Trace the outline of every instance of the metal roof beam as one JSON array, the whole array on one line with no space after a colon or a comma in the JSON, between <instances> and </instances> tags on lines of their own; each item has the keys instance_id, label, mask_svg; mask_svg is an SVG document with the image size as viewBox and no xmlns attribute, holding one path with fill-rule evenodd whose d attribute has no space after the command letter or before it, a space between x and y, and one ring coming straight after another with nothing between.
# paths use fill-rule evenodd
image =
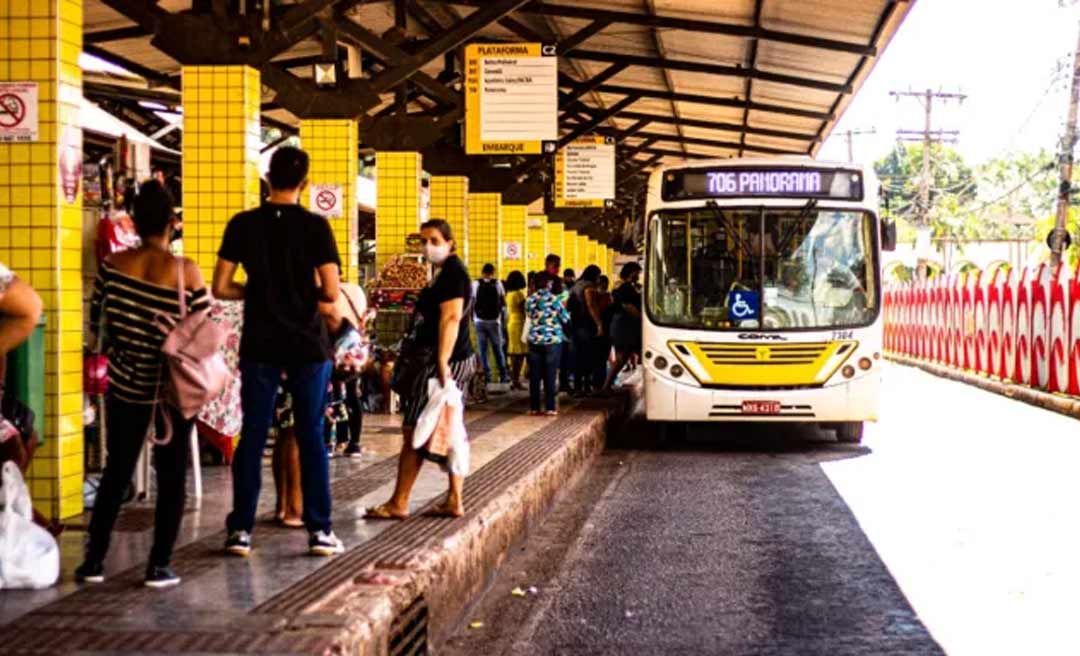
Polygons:
<instances>
[{"instance_id":1,"label":"metal roof beam","mask_svg":"<svg viewBox=\"0 0 1080 656\"><path fill-rule=\"evenodd\" d=\"M595 90L600 93L625 94L635 93L647 98L665 99L698 104L739 108L749 107L750 110L794 116L818 120L830 120L836 117L828 112L822 112L757 102L746 102L735 97L725 98L706 95L656 90L631 86L615 85L600 85Z\"/></svg>"},{"instance_id":2,"label":"metal roof beam","mask_svg":"<svg viewBox=\"0 0 1080 656\"><path fill-rule=\"evenodd\" d=\"M629 64L621 63L614 63L600 73L585 81L575 84L570 91L565 94L560 100L567 103L576 100L582 96L595 90L602 84L627 68Z\"/></svg>"},{"instance_id":3,"label":"metal roof beam","mask_svg":"<svg viewBox=\"0 0 1080 656\"><path fill-rule=\"evenodd\" d=\"M144 78L149 82L178 89L180 85L179 78L170 76L127 59L95 45L85 44L83 51L102 60L125 69Z\"/></svg>"},{"instance_id":4,"label":"metal roof beam","mask_svg":"<svg viewBox=\"0 0 1080 656\"><path fill-rule=\"evenodd\" d=\"M382 58L386 59L391 67L399 67L411 57L407 52L376 35L345 16L338 16L335 22L341 34L356 44ZM436 100L454 106L461 106L463 102L461 94L421 71L416 70L409 79Z\"/></svg>"},{"instance_id":5,"label":"metal roof beam","mask_svg":"<svg viewBox=\"0 0 1080 656\"><path fill-rule=\"evenodd\" d=\"M144 27L138 25L121 28L91 32L84 34L84 44L94 44L143 37L151 34Z\"/></svg>"},{"instance_id":6,"label":"metal roof beam","mask_svg":"<svg viewBox=\"0 0 1080 656\"><path fill-rule=\"evenodd\" d=\"M534 1L519 10L522 12L568 18L591 20L603 20L613 23L631 24L645 27L715 34L765 40L866 56L876 56L876 48L864 44L818 37L757 27L678 17L597 9L589 7ZM445 3L477 7L485 6L489 0L441 0Z\"/></svg>"},{"instance_id":7,"label":"metal roof beam","mask_svg":"<svg viewBox=\"0 0 1080 656\"><path fill-rule=\"evenodd\" d=\"M433 38L414 55L410 55L390 70L378 76L371 81L371 89L377 93L391 89L410 78L429 62L474 36L481 30L525 4L528 0L497 0L486 4L483 8L476 11L441 34Z\"/></svg>"},{"instance_id":8,"label":"metal roof beam","mask_svg":"<svg viewBox=\"0 0 1080 656\"><path fill-rule=\"evenodd\" d=\"M739 66L724 66L690 61L593 51L580 51L567 57L602 62L624 61L631 65L656 68L666 70L677 70L723 76L754 79L776 83L802 87L837 93L851 93L852 89L847 85L789 75L766 72L758 70L749 70ZM738 106L744 106L740 102Z\"/></svg>"},{"instance_id":9,"label":"metal roof beam","mask_svg":"<svg viewBox=\"0 0 1080 656\"><path fill-rule=\"evenodd\" d=\"M795 76L746 69L740 66L729 66L666 58L597 51L576 50L564 55L568 58L611 63L625 63L629 65L662 69L704 73L708 74L759 80L838 93L852 93L851 83L840 84Z\"/></svg>"},{"instance_id":10,"label":"metal roof beam","mask_svg":"<svg viewBox=\"0 0 1080 656\"><path fill-rule=\"evenodd\" d=\"M739 133L743 131L749 134L779 138L806 141L813 141L818 137L811 133L797 133L765 128L758 128L750 126L744 128L738 124L683 118L678 120L683 126ZM657 115L639 112L622 112L619 116L626 119L653 122L663 124L676 124L677 119L667 115Z\"/></svg>"},{"instance_id":11,"label":"metal roof beam","mask_svg":"<svg viewBox=\"0 0 1080 656\"><path fill-rule=\"evenodd\" d=\"M752 101L752 95L753 77L748 77L745 82L744 91L744 105L742 121L743 131L740 136L740 143L745 145L746 131L750 112L749 105ZM747 68L752 71L756 69L757 58L759 43L759 39L755 38L750 41L749 52L747 58ZM755 27L760 27L760 21L764 0L755 0L753 16L753 23ZM742 156L743 152L741 147L738 155Z\"/></svg>"},{"instance_id":12,"label":"metal roof beam","mask_svg":"<svg viewBox=\"0 0 1080 656\"><path fill-rule=\"evenodd\" d=\"M605 121L614 116L638 100L640 99L635 96L628 96L609 107L596 113L590 120L576 126L567 134L563 136L558 140L557 147L561 147L572 141L586 132L595 128Z\"/></svg>"},{"instance_id":13,"label":"metal roof beam","mask_svg":"<svg viewBox=\"0 0 1080 656\"><path fill-rule=\"evenodd\" d=\"M604 29L611 24L611 21L601 19L592 21L591 23L569 36L559 42L558 53L560 56L571 51L592 36Z\"/></svg>"}]
</instances>

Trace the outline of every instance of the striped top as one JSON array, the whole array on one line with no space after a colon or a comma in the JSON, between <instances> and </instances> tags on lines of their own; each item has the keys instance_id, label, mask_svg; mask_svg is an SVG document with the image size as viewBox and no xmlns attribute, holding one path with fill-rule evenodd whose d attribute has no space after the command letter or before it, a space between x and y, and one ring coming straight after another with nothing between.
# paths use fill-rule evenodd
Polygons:
<instances>
[{"instance_id":1,"label":"striped top","mask_svg":"<svg viewBox=\"0 0 1080 656\"><path fill-rule=\"evenodd\" d=\"M166 334L153 322L156 315L167 316L178 321L180 312L176 288L162 286L147 282L120 272L107 262L103 262L96 280L90 309L92 326L96 329L100 326L102 307L105 313L106 354L108 358L109 393L119 400L131 403L148 404L155 400L163 359L160 350ZM204 288L186 291L186 301L189 313L208 309L210 301L208 290Z\"/></svg>"}]
</instances>

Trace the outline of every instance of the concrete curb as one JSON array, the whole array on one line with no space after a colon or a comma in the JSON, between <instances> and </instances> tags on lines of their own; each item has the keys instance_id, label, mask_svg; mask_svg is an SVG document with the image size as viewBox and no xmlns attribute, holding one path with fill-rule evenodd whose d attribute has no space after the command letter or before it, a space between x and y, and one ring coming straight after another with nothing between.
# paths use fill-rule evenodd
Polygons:
<instances>
[{"instance_id":1,"label":"concrete curb","mask_svg":"<svg viewBox=\"0 0 1080 656\"><path fill-rule=\"evenodd\" d=\"M958 369L897 354L887 353L886 359L899 364L917 368L940 377L968 384L1016 400L1074 418L1080 419L1080 399L1065 395L1046 392L1022 385L972 372Z\"/></svg>"},{"instance_id":2,"label":"concrete curb","mask_svg":"<svg viewBox=\"0 0 1080 656\"><path fill-rule=\"evenodd\" d=\"M617 425L629 415L636 401L636 395L628 395L615 407L605 411L596 409L575 434L560 445L555 453L532 466L487 503L469 510L467 522L449 534L427 545L402 569L369 569L358 573L349 584L327 591L321 603L307 609L293 624L300 624L305 619L331 614L347 618L345 626L327 653L337 654L384 655L389 653L389 639L394 630L395 619L414 610L418 599L426 606L428 651L435 653L446 642L464 619L473 602L483 593L511 549L525 538L530 528L543 518L559 496L573 485L603 449L609 426Z\"/></svg>"}]
</instances>

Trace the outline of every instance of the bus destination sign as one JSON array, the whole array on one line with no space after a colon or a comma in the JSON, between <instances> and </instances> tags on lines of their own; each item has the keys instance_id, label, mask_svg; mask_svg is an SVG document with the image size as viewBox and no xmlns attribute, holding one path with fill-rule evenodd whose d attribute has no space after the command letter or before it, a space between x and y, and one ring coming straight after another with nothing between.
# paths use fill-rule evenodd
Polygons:
<instances>
[{"instance_id":1,"label":"bus destination sign","mask_svg":"<svg viewBox=\"0 0 1080 656\"><path fill-rule=\"evenodd\" d=\"M665 173L662 183L662 196L664 201L671 201L708 198L767 197L784 197L828 199L846 201L861 201L864 195L862 177L859 171L797 167L787 168L741 167L718 167L713 169L703 168L676 170Z\"/></svg>"}]
</instances>

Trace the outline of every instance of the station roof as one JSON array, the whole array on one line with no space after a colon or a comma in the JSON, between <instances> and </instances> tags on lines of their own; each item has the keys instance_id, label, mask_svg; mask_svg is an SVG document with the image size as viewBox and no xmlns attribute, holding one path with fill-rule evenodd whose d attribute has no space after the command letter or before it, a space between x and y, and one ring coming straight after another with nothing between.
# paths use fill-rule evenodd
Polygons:
<instances>
[{"instance_id":1,"label":"station roof","mask_svg":"<svg viewBox=\"0 0 1080 656\"><path fill-rule=\"evenodd\" d=\"M410 116L434 117L448 143L455 143L462 114L459 44L476 41L557 42L560 55L560 129L564 139L591 131L619 138L622 178L637 176L655 165L688 159L742 156L815 155L916 0L297 0L270 3L270 31L251 48L266 55L259 65L264 86L263 119L284 128L298 124L297 114L327 104L311 82L312 64L322 58L328 39L360 50L363 76L378 93L368 98L357 115L378 118L400 113L403 102ZM248 3L211 0L84 0L85 51L142 75L157 94L177 94L181 59L214 52L207 34L168 35L160 16L188 16ZM378 84L402 72L408 86ZM92 82L89 93L105 94L109 87ZM237 60L252 59L252 52L236 52ZM247 17L257 25L262 16Z\"/></svg>"}]
</instances>

